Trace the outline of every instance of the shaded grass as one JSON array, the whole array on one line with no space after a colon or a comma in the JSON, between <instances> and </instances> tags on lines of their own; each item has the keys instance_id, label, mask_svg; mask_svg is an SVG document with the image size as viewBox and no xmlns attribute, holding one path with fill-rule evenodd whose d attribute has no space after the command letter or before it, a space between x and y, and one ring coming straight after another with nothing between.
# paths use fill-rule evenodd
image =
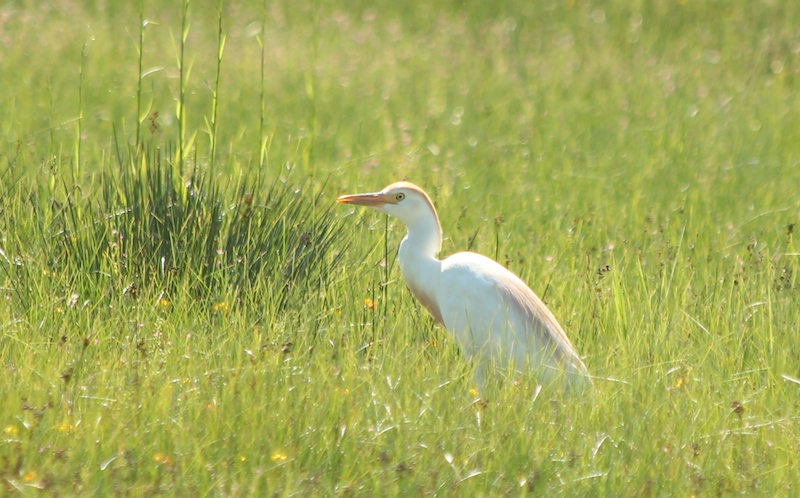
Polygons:
<instances>
[{"instance_id":1,"label":"shaded grass","mask_svg":"<svg viewBox=\"0 0 800 498\"><path fill-rule=\"evenodd\" d=\"M207 179L196 167L186 176L164 158L172 155L155 148L114 166L120 171L100 171L96 182L85 187L51 184L52 197L48 197L45 189L33 190L25 200L15 193L32 185L17 185L8 192L12 208L28 203L34 210L6 212L5 227L14 227L7 247L18 263L5 268L19 311L25 313L48 294L35 284L43 277L63 275L62 291L67 293L70 308L77 305L77 298L101 307L125 297L138 298L140 293L155 295L166 304L178 293L184 293L202 303L222 299L260 300L272 310L284 309L289 301L303 295L323 293L331 267L337 266L347 239L327 207L321 207L318 196L303 197L304 189L278 180L267 186L263 178L240 177L221 189L216 178Z\"/></svg>"}]
</instances>

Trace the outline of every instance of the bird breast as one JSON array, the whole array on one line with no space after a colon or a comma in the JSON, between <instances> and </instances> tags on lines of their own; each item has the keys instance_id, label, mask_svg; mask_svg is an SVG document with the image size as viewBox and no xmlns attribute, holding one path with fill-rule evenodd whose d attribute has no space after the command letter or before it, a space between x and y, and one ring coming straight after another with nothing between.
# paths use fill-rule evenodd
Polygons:
<instances>
[{"instance_id":1,"label":"bird breast","mask_svg":"<svg viewBox=\"0 0 800 498\"><path fill-rule=\"evenodd\" d=\"M438 281L441 270L441 262L435 259L427 258L413 258L403 257L402 250L399 259L402 273L408 287L412 294L429 313L441 324L446 326L440 309L436 291L438 288Z\"/></svg>"}]
</instances>

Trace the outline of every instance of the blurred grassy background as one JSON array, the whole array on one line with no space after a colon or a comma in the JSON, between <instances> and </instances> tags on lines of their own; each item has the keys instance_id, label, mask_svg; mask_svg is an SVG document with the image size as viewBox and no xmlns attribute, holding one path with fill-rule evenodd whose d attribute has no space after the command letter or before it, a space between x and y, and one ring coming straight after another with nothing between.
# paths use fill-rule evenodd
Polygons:
<instances>
[{"instance_id":1,"label":"blurred grassy background","mask_svg":"<svg viewBox=\"0 0 800 498\"><path fill-rule=\"evenodd\" d=\"M797 230L800 141L800 3L772 1L438 2L416 5L387 2L196 2L183 14L181 2L144 3L11 1L0 7L0 283L5 305L0 308L0 398L0 474L7 493L172 495L357 494L531 494L602 495L790 494L798 483L800 369ZM331 204L342 192L371 191L405 177L431 192L445 229L445 254L470 248L496 258L524 278L554 311L597 378L595 391L579 400L510 384L487 401L475 398L470 368L444 332L412 301L393 262L404 227L384 217ZM185 84L185 168L176 157L182 64ZM179 59L182 20L187 20L185 58ZM217 74L220 14L225 47Z\"/></svg>"}]
</instances>

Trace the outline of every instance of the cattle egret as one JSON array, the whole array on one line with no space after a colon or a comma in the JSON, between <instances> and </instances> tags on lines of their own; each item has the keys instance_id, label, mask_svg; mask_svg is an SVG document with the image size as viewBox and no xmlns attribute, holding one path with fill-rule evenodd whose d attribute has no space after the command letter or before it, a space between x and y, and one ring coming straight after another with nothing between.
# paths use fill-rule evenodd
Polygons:
<instances>
[{"instance_id":1,"label":"cattle egret","mask_svg":"<svg viewBox=\"0 0 800 498\"><path fill-rule=\"evenodd\" d=\"M400 244L398 258L402 273L411 292L429 313L450 332L465 355L477 361L480 382L484 366L491 363L500 368L513 368L519 371L531 370L540 382L548 382L560 376L568 387L590 384L587 370L570 341L552 313L540 299L520 278L498 263L482 255L471 252L458 252L441 261L437 258L442 246L442 231L436 210L429 197L420 187L408 182L396 182L375 193L343 195L336 202L367 206L401 220L409 231Z\"/></svg>"}]
</instances>

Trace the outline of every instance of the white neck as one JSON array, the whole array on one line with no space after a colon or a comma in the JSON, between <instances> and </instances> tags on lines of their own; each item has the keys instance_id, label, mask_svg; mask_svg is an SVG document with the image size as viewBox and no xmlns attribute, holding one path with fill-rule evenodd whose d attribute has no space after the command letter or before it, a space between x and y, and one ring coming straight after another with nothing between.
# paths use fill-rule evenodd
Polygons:
<instances>
[{"instance_id":1,"label":"white neck","mask_svg":"<svg viewBox=\"0 0 800 498\"><path fill-rule=\"evenodd\" d=\"M401 243L398 252L398 259L404 277L411 287L423 285L428 289L435 283L428 280L432 277L437 276L440 270L440 261L436 258L441 249L442 241L441 231L438 221L434 218L428 219L416 219L408 227L408 233Z\"/></svg>"},{"instance_id":2,"label":"white neck","mask_svg":"<svg viewBox=\"0 0 800 498\"><path fill-rule=\"evenodd\" d=\"M442 235L441 228L437 219L433 217L427 218L419 218L408 224L408 233L401 243L400 251L414 258L435 259L442 247Z\"/></svg>"},{"instance_id":3,"label":"white neck","mask_svg":"<svg viewBox=\"0 0 800 498\"><path fill-rule=\"evenodd\" d=\"M402 273L411 292L438 321L444 323L441 312L436 301L437 291L440 283L441 261L437 260L437 255L441 248L442 240L438 222L433 226L424 227L416 224L409 227L408 233L401 243L398 252L398 259Z\"/></svg>"},{"instance_id":4,"label":"white neck","mask_svg":"<svg viewBox=\"0 0 800 498\"><path fill-rule=\"evenodd\" d=\"M439 322L444 323L436 298L440 281L441 267L442 263L436 258L442 247L442 232L435 210L431 204L429 209L419 210L409 213L401 218L408 230L406 237L401 242L398 253L398 260L405 280L412 293L421 303Z\"/></svg>"}]
</instances>

